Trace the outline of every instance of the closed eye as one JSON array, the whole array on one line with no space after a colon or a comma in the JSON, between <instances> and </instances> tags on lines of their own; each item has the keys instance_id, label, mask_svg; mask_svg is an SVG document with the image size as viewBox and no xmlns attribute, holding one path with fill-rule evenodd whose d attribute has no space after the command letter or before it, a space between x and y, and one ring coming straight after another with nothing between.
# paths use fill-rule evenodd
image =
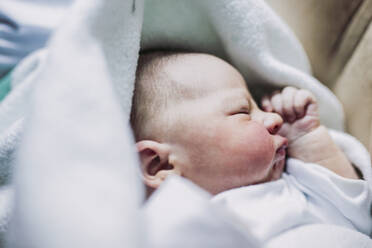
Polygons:
<instances>
[{"instance_id":1,"label":"closed eye","mask_svg":"<svg viewBox=\"0 0 372 248\"><path fill-rule=\"evenodd\" d=\"M249 112L245 111L241 111L234 114L244 114L249 115Z\"/></svg>"},{"instance_id":2,"label":"closed eye","mask_svg":"<svg viewBox=\"0 0 372 248\"><path fill-rule=\"evenodd\" d=\"M249 109L244 109L246 108L242 109L234 113L234 115L237 114L242 114L249 115L250 113Z\"/></svg>"},{"instance_id":3,"label":"closed eye","mask_svg":"<svg viewBox=\"0 0 372 248\"><path fill-rule=\"evenodd\" d=\"M232 117L233 117L240 120L251 120L251 118L250 111L246 109L243 109L232 113L231 116Z\"/></svg>"}]
</instances>

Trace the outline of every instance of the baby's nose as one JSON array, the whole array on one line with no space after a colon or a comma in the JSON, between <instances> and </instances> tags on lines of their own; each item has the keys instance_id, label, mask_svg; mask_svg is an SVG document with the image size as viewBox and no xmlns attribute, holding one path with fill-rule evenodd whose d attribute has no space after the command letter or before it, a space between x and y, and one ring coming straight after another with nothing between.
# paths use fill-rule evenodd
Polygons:
<instances>
[{"instance_id":1,"label":"baby's nose","mask_svg":"<svg viewBox=\"0 0 372 248\"><path fill-rule=\"evenodd\" d=\"M269 132L269 133L274 135L275 134L279 131L283 123L283 120L280 115L276 113L264 112L263 124Z\"/></svg>"}]
</instances>

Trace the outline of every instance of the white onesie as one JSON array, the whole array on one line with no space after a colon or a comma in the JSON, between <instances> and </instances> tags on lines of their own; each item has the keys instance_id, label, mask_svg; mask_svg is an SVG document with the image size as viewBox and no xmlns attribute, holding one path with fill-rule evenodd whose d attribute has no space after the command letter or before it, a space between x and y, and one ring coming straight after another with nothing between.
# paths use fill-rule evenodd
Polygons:
<instances>
[{"instance_id":1,"label":"white onesie","mask_svg":"<svg viewBox=\"0 0 372 248\"><path fill-rule=\"evenodd\" d=\"M244 187L238 188L223 192L213 197L212 202L215 204L224 206L238 216L251 232L262 241L267 241L281 234L286 231L296 227L309 224L322 223L338 225L348 228L370 235L372 230L371 203L372 193L367 181L361 180L346 179L319 165L310 163L305 163L299 160L290 158L287 162L287 172L283 173L282 178L276 181Z\"/></svg>"}]
</instances>

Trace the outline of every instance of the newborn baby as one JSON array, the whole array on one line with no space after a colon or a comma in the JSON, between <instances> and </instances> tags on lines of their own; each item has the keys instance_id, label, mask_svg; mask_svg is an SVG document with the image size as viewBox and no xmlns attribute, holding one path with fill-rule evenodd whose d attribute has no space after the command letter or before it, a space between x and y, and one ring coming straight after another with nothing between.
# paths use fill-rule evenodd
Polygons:
<instances>
[{"instance_id":1,"label":"newborn baby","mask_svg":"<svg viewBox=\"0 0 372 248\"><path fill-rule=\"evenodd\" d=\"M262 99L262 111L253 99L243 78L237 70L222 60L211 55L192 53L154 52L140 56L131 116L131 121L142 166L143 179L148 188L149 194L160 185L169 175L179 175L192 181L215 196L213 202L224 206L239 216L260 240L267 240L289 228L303 224L318 223L337 224L363 232L369 235L371 231L371 218L369 211L371 196L366 182L358 179L358 174L346 157L332 140L326 128L320 125L316 102L312 94L305 90L288 87ZM286 153L290 158L285 173Z\"/></svg>"}]
</instances>

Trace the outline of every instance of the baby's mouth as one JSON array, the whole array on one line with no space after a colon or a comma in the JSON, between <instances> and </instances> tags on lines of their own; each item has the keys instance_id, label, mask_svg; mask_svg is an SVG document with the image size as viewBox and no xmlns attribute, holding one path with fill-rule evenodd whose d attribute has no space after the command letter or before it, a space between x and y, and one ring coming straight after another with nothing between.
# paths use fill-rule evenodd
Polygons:
<instances>
[{"instance_id":1,"label":"baby's mouth","mask_svg":"<svg viewBox=\"0 0 372 248\"><path fill-rule=\"evenodd\" d=\"M284 146L279 147L276 152L277 157L284 158L286 154L286 150L287 146L286 145L282 145Z\"/></svg>"},{"instance_id":2,"label":"baby's mouth","mask_svg":"<svg viewBox=\"0 0 372 248\"><path fill-rule=\"evenodd\" d=\"M278 145L278 147L275 154L275 163L279 161L284 160L286 156L286 151L288 144L288 140L286 138L279 136L280 137L280 141Z\"/></svg>"},{"instance_id":3,"label":"baby's mouth","mask_svg":"<svg viewBox=\"0 0 372 248\"><path fill-rule=\"evenodd\" d=\"M285 161L286 155L286 151L288 144L288 140L284 137L275 134L274 138L276 142L275 143L277 148L275 152L275 154L272 165L269 175L269 179L268 181L278 180L281 176L283 171L285 170L285 166L286 160Z\"/></svg>"},{"instance_id":4,"label":"baby's mouth","mask_svg":"<svg viewBox=\"0 0 372 248\"><path fill-rule=\"evenodd\" d=\"M287 142L285 138L284 137L283 142L276 151L274 159L272 168L271 169L271 177L270 181L276 180L280 178L282 174L285 169L285 167L286 159L285 161L286 156Z\"/></svg>"}]
</instances>

